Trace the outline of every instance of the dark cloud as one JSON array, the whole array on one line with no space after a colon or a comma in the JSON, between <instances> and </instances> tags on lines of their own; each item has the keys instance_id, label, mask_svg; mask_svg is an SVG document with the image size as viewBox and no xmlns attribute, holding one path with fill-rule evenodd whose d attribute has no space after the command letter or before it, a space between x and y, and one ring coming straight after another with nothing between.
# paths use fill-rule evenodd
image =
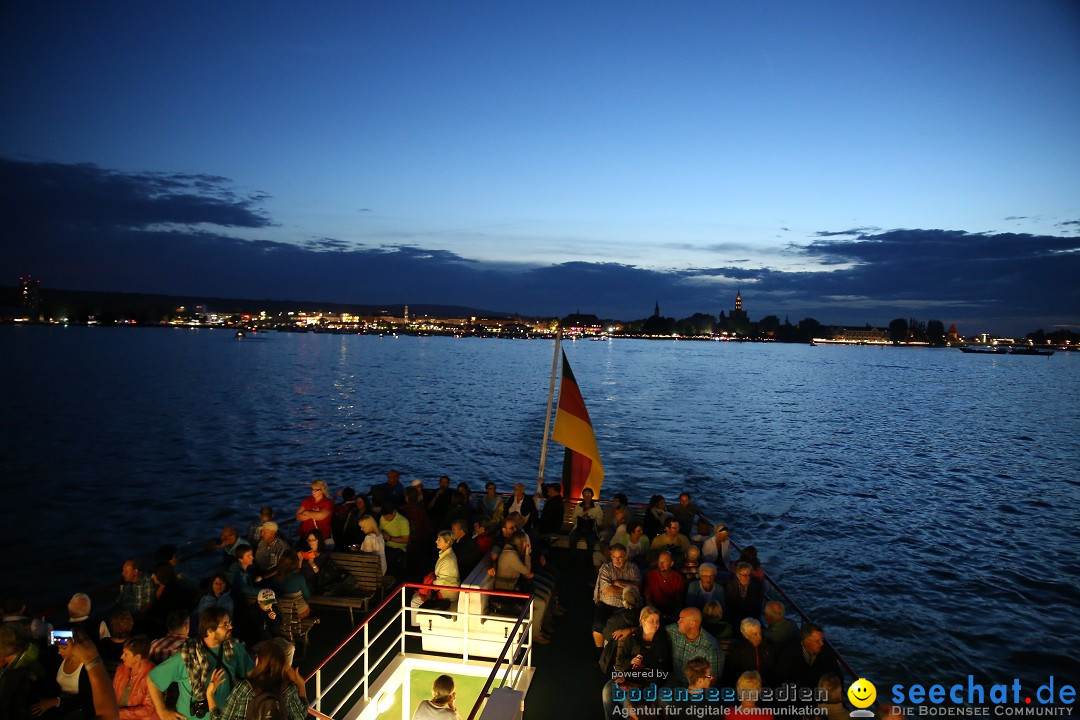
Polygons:
<instances>
[{"instance_id":1,"label":"dark cloud","mask_svg":"<svg viewBox=\"0 0 1080 720\"><path fill-rule=\"evenodd\" d=\"M1069 221L1065 221L1055 224L1058 226L1080 226L1080 220L1073 220Z\"/></svg>"},{"instance_id":2,"label":"dark cloud","mask_svg":"<svg viewBox=\"0 0 1080 720\"><path fill-rule=\"evenodd\" d=\"M752 318L775 314L796 321L808 315L827 323L884 325L894 317L938 318L967 332L998 329L1015 333L1070 322L1080 306L1080 238L918 229L821 231L809 246L787 245L782 256L807 268L798 272L727 260L724 265L661 272L621 263L567 262L542 267L478 261L445 249L429 248L397 238L366 235L367 245L346 238L316 237L301 244L235 237L231 229L242 228L247 235L274 226L260 206L263 195L238 195L227 179L211 175L117 172L89 166L0 160L0 223L8 240L0 257L0 283L10 283L26 272L41 278L44 287L162 293L195 296L266 298L357 303L433 303L539 315L581 311L624 320L647 317L658 299L666 316L730 310L738 289ZM736 242L713 248L742 249Z\"/></svg>"},{"instance_id":3,"label":"dark cloud","mask_svg":"<svg viewBox=\"0 0 1080 720\"><path fill-rule=\"evenodd\" d=\"M305 242L304 246L316 251L338 252L348 250L354 247L354 244L342 240L331 238L314 238Z\"/></svg>"},{"instance_id":4,"label":"dark cloud","mask_svg":"<svg viewBox=\"0 0 1080 720\"><path fill-rule=\"evenodd\" d=\"M0 187L4 195L0 201L4 217L10 221L29 221L45 227L57 225L70 231L98 229L143 228L165 224L189 225L210 224L225 227L263 228L273 224L257 207L266 195L238 196L226 179L218 176L175 173L125 173L102 169L90 164L74 165L23 162L0 158Z\"/></svg>"},{"instance_id":5,"label":"dark cloud","mask_svg":"<svg viewBox=\"0 0 1080 720\"><path fill-rule=\"evenodd\" d=\"M877 232L881 228L871 227L858 227L840 231L820 231L813 234L817 237L834 237L849 236L854 237L861 236L867 233Z\"/></svg>"},{"instance_id":6,"label":"dark cloud","mask_svg":"<svg viewBox=\"0 0 1080 720\"><path fill-rule=\"evenodd\" d=\"M1006 221L1011 221L1022 220L1027 219L1027 216L1008 216L1003 219Z\"/></svg>"}]
</instances>

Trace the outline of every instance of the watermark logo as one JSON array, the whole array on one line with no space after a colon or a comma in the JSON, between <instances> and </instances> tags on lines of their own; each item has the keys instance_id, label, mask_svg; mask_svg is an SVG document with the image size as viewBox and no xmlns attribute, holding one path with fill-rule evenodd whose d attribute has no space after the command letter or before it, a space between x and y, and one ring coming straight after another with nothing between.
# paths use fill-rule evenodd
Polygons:
<instances>
[{"instance_id":1,"label":"watermark logo","mask_svg":"<svg viewBox=\"0 0 1080 720\"><path fill-rule=\"evenodd\" d=\"M855 718L865 718L874 717L874 712L868 709L874 702L877 696L876 688L870 681L864 678L859 678L849 686L847 694L850 703L857 709L850 713L850 717Z\"/></svg>"}]
</instances>

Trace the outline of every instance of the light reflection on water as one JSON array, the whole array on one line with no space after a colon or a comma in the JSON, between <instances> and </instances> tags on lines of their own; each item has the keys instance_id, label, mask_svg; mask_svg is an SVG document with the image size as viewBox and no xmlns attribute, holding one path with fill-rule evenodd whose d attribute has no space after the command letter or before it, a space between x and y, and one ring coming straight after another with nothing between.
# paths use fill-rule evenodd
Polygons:
<instances>
[{"instance_id":1,"label":"light reflection on water","mask_svg":"<svg viewBox=\"0 0 1080 720\"><path fill-rule=\"evenodd\" d=\"M625 490L634 498L689 489L712 516L732 524L736 541L756 544L768 571L822 624L861 674L892 683L963 678L1078 677L1080 489L1080 355L1057 354L1051 358L964 355L954 351L673 342L615 341L565 344L597 429L610 491ZM366 489L392 467L432 482L442 472L479 488L490 478L507 490L514 481L535 482L552 350L551 342L268 334L240 340L216 331L3 327L3 377L15 379L2 417L0 463L6 496L18 498L13 518L41 564L6 556L2 575L43 604L115 578L124 555L149 555L158 544L214 536L226 521L248 522L266 502L290 516L313 476Z\"/></svg>"}]
</instances>

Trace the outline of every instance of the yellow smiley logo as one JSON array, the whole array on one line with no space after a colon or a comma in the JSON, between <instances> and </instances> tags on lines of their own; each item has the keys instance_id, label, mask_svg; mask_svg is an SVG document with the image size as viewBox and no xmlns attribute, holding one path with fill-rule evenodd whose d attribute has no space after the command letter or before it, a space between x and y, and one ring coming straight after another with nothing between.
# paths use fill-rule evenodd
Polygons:
<instances>
[{"instance_id":1,"label":"yellow smiley logo","mask_svg":"<svg viewBox=\"0 0 1080 720\"><path fill-rule=\"evenodd\" d=\"M850 685L847 695L851 704L857 708L863 709L868 707L873 704L876 698L876 689L874 685L864 678L860 678Z\"/></svg>"}]
</instances>

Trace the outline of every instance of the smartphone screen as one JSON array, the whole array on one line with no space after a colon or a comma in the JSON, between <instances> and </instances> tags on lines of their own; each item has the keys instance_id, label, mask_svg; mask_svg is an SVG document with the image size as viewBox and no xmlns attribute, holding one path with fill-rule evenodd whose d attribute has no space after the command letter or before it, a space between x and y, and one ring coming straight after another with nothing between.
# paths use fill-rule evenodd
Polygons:
<instances>
[{"instance_id":1,"label":"smartphone screen","mask_svg":"<svg viewBox=\"0 0 1080 720\"><path fill-rule=\"evenodd\" d=\"M54 645L61 644L65 645L71 643L73 640L73 630L54 630L50 632L50 645Z\"/></svg>"}]
</instances>

